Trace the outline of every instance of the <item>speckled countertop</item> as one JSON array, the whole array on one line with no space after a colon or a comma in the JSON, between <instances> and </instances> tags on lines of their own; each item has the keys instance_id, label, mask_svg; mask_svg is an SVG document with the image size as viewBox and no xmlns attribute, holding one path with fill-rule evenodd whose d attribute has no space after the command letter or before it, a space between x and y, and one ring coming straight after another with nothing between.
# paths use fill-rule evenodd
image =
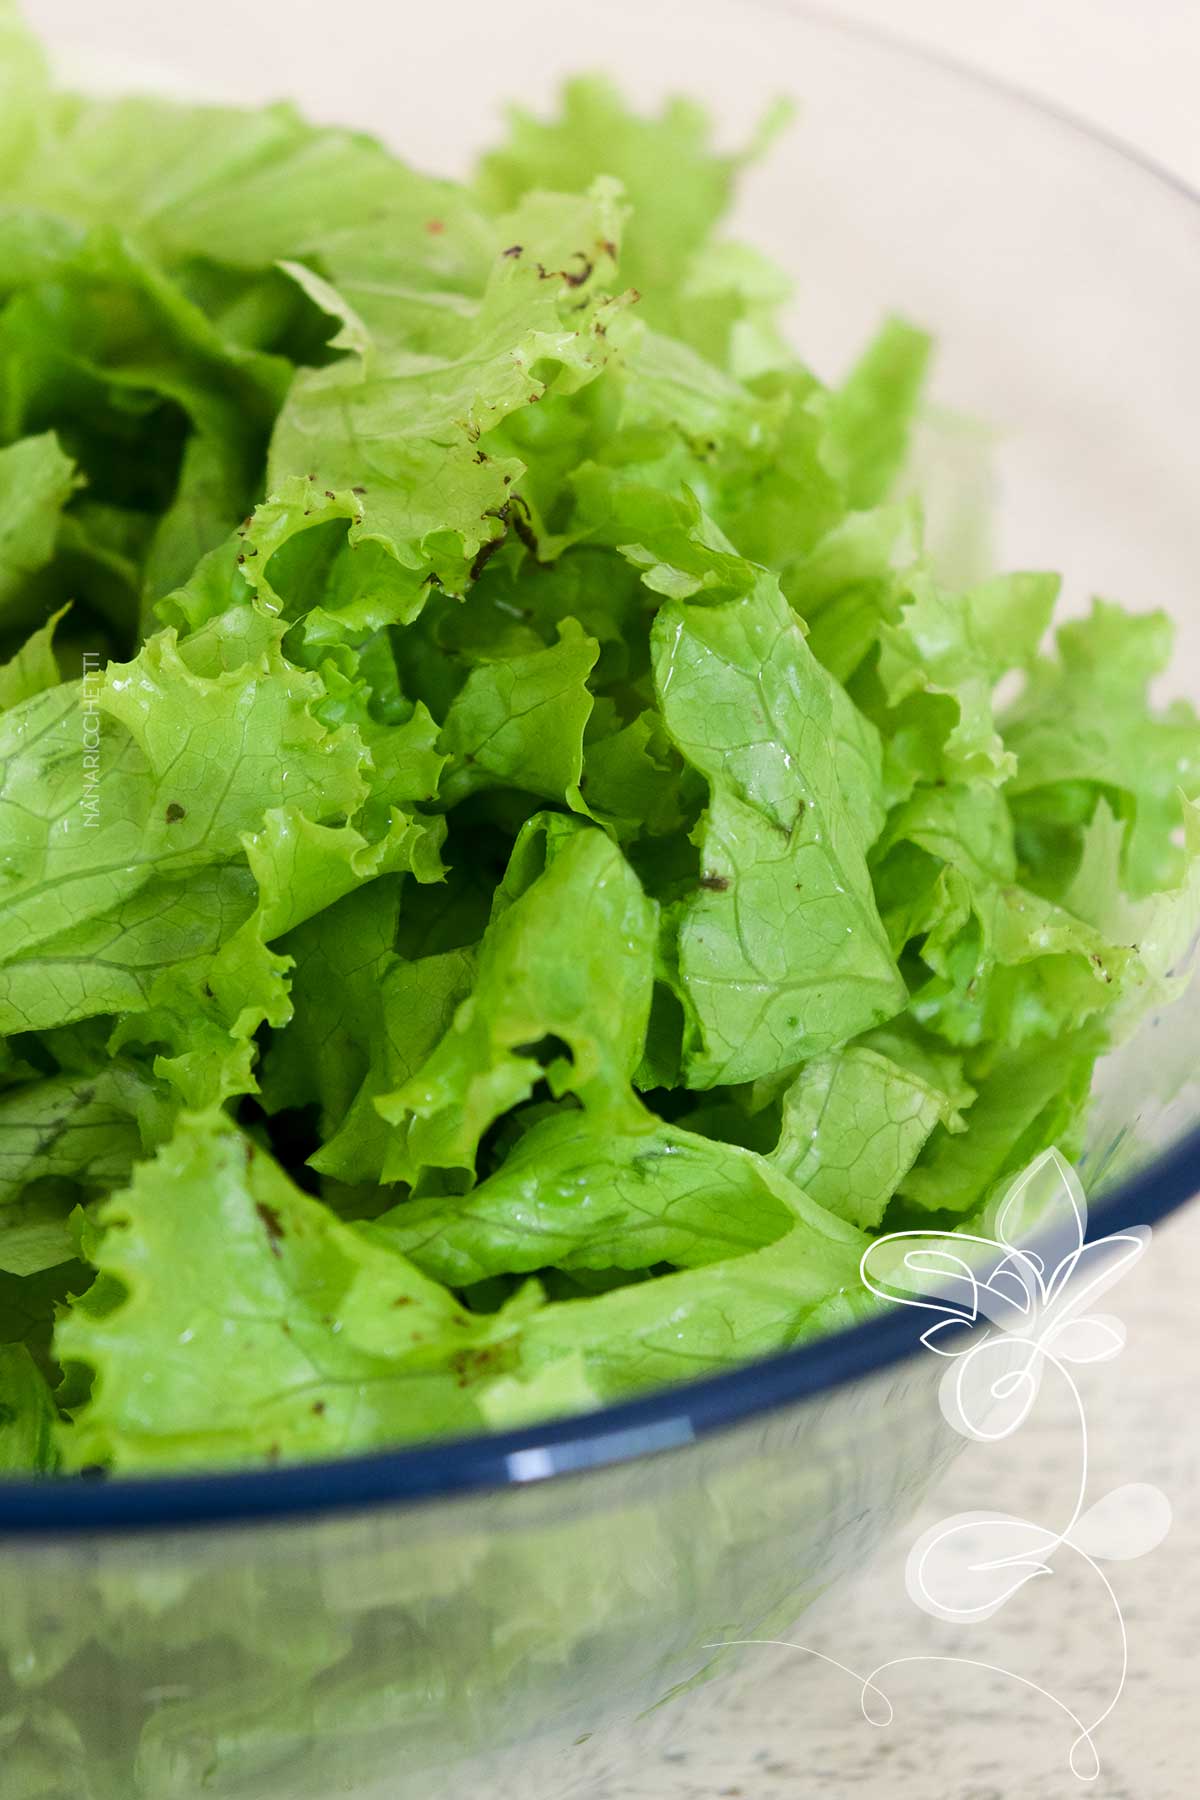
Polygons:
<instances>
[{"instance_id":1,"label":"speckled countertop","mask_svg":"<svg viewBox=\"0 0 1200 1800\"><path fill-rule=\"evenodd\" d=\"M787 1654L778 1667L765 1650L763 1680L750 1680L733 1703L690 1725L686 1748L666 1744L634 1779L607 1790L603 1800L840 1800L859 1795L889 1800L1059 1800L1088 1794L1099 1800L1189 1800L1197 1791L1200 1739L1197 1645L1200 1640L1200 1330L1200 1202L1158 1229L1143 1260L1102 1301L1128 1328L1127 1346L1116 1360L1077 1371L1088 1423L1090 1499L1126 1482L1154 1483L1168 1495L1172 1527L1158 1549L1135 1560L1105 1563L1128 1633L1128 1675L1119 1701L1095 1740L1103 1768L1088 1785L1073 1778L1067 1761L1075 1729L1049 1700L1014 1680L979 1668L917 1662L879 1679L895 1707L891 1726L875 1729L859 1712L859 1685L847 1674L810 1656ZM1052 1693L1084 1719L1097 1716L1115 1692L1120 1672L1121 1630L1096 1572L1069 1554L1055 1559L1052 1577L1034 1582L988 1621L967 1629L928 1618L908 1599L902 1579L907 1552L924 1527L965 1509L997 1508L1043 1524L1069 1517L1079 1473L1077 1430L1066 1390L1045 1383L1034 1414L1016 1437L993 1446L968 1446L914 1520L847 1585L826 1598L798 1625L795 1640L864 1674L891 1657L960 1656L1006 1668Z\"/></svg>"}]
</instances>

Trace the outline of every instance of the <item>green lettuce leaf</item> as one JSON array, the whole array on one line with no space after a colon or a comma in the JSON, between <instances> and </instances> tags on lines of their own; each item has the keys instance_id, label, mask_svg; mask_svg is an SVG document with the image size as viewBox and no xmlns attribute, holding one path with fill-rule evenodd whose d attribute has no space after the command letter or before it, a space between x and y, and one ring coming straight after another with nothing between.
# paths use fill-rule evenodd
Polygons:
<instances>
[{"instance_id":1,"label":"green lettuce leaf","mask_svg":"<svg viewBox=\"0 0 1200 1800\"><path fill-rule=\"evenodd\" d=\"M633 1109L615 1122L574 1110L549 1116L525 1131L497 1171L464 1196L412 1199L381 1218L375 1227L425 1271L452 1286L464 1286L497 1274L542 1269L648 1269L661 1262L688 1269L754 1250L776 1240L813 1211L808 1201L764 1161L739 1146L715 1143Z\"/></svg>"},{"instance_id":2,"label":"green lettuce leaf","mask_svg":"<svg viewBox=\"0 0 1200 1800\"><path fill-rule=\"evenodd\" d=\"M641 1052L650 1002L655 912L618 848L600 831L560 820L535 818L518 841L479 951L472 992L429 1057L402 1087L376 1102L385 1119L399 1129L404 1146L391 1156L387 1178L412 1179L422 1166L472 1169L480 1136L496 1117L528 1096L543 1075L555 1094L574 1093L589 1107L632 1105L629 1083Z\"/></svg>"},{"instance_id":3,"label":"green lettuce leaf","mask_svg":"<svg viewBox=\"0 0 1200 1800\"><path fill-rule=\"evenodd\" d=\"M929 336L901 319L892 319L886 324L839 389L831 396L824 445L827 460L844 487L849 506L856 511L878 505L888 496L905 461L915 412L921 395L932 346Z\"/></svg>"},{"instance_id":4,"label":"green lettuce leaf","mask_svg":"<svg viewBox=\"0 0 1200 1800\"><path fill-rule=\"evenodd\" d=\"M368 1062L341 1125L310 1158L312 1166L322 1174L346 1183L393 1182L397 1170L417 1173L406 1153L409 1120L394 1130L375 1103L406 1087L451 1029L459 1006L470 995L475 969L475 950L458 948L412 960L402 957L385 958L377 967L377 1002L357 1015L354 1025L356 1045Z\"/></svg>"},{"instance_id":5,"label":"green lettuce leaf","mask_svg":"<svg viewBox=\"0 0 1200 1800\"><path fill-rule=\"evenodd\" d=\"M704 256L711 233L731 205L735 177L747 156L718 154L711 146L711 120L697 104L680 98L669 100L656 119L632 114L612 85L598 76L572 80L563 87L560 117L546 122L519 108L510 109L508 143L483 157L475 183L485 205L497 210L515 206L527 193L544 187L583 193L599 174L618 178L631 204L632 218L624 259L626 276L643 297L653 320L687 336L689 307L679 304L685 297L694 304L703 291L725 297L746 293L745 268L736 268L721 280L708 256L697 269L693 261ZM772 115L748 153L753 155L776 126ZM710 333L718 323L710 313L702 322Z\"/></svg>"},{"instance_id":6,"label":"green lettuce leaf","mask_svg":"<svg viewBox=\"0 0 1200 1800\"><path fill-rule=\"evenodd\" d=\"M52 560L61 515L77 484L73 462L65 455L52 431L0 447L0 633L19 630L30 622L23 599L31 577Z\"/></svg>"},{"instance_id":7,"label":"green lettuce leaf","mask_svg":"<svg viewBox=\"0 0 1200 1800\"><path fill-rule=\"evenodd\" d=\"M815 1206L811 1216L764 1249L621 1288L587 1299L551 1303L532 1315L521 1330L521 1368L535 1373L567 1356L580 1357L589 1382L604 1400L621 1397L649 1386L707 1374L789 1346L808 1336L807 1322L815 1307L834 1293L858 1289L858 1265L868 1239Z\"/></svg>"},{"instance_id":8,"label":"green lettuce leaf","mask_svg":"<svg viewBox=\"0 0 1200 1800\"><path fill-rule=\"evenodd\" d=\"M56 1412L46 1380L26 1348L20 1344L2 1344L0 1348L0 1477L43 1473L53 1470L57 1461L54 1439Z\"/></svg>"},{"instance_id":9,"label":"green lettuce leaf","mask_svg":"<svg viewBox=\"0 0 1200 1800\"><path fill-rule=\"evenodd\" d=\"M385 878L356 887L280 939L279 954L291 961L290 987L291 1013L287 1030L274 1033L264 1059L260 1082L262 1102L269 1112L318 1104L321 1113L320 1136L326 1144L341 1125L369 1070L371 1042L382 1022L381 982L394 959L393 946L401 898L399 881Z\"/></svg>"},{"instance_id":10,"label":"green lettuce leaf","mask_svg":"<svg viewBox=\"0 0 1200 1800\"><path fill-rule=\"evenodd\" d=\"M579 784L583 770L583 737L593 705L587 682L600 647L570 619L561 623L559 644L483 665L473 671L449 708L441 741L450 758L440 791L448 805L483 787L506 785L583 811Z\"/></svg>"},{"instance_id":11,"label":"green lettuce leaf","mask_svg":"<svg viewBox=\"0 0 1200 1800\"><path fill-rule=\"evenodd\" d=\"M53 647L54 633L65 612L65 608L52 616L45 625L34 632L8 662L0 666L0 712L59 684L61 675Z\"/></svg>"},{"instance_id":12,"label":"green lettuce leaf","mask_svg":"<svg viewBox=\"0 0 1200 1800\"><path fill-rule=\"evenodd\" d=\"M941 1123L899 1187L903 1198L926 1210L965 1213L979 1206L1002 1179L1022 1170L1042 1148L1056 1144L1066 1156L1078 1152L1078 1135L1100 1039L1085 1031L1049 1040L1033 1040L990 1057L969 1074L977 1093L967 1116L968 1131L956 1133Z\"/></svg>"},{"instance_id":13,"label":"green lettuce leaf","mask_svg":"<svg viewBox=\"0 0 1200 1800\"><path fill-rule=\"evenodd\" d=\"M503 221L485 292L450 354L433 358L382 342L296 379L275 428L267 471L271 490L310 475L317 493L361 490L361 514L350 529L350 543L378 543L404 573L395 617L415 617L428 593L429 578L460 594L503 539L511 516L510 487L524 471L516 457L489 452L489 434L511 414L557 391L572 393L599 375L618 337L625 303L610 296L622 214L613 183L600 181L586 199L535 193Z\"/></svg>"},{"instance_id":14,"label":"green lettuce leaf","mask_svg":"<svg viewBox=\"0 0 1200 1800\"><path fill-rule=\"evenodd\" d=\"M643 834L661 836L677 832L685 823L685 799L681 790L679 762L657 712L649 709L620 728L596 737L584 746L584 769L579 781L581 798L586 790L587 809L593 817L609 824L620 838Z\"/></svg>"},{"instance_id":15,"label":"green lettuce leaf","mask_svg":"<svg viewBox=\"0 0 1200 1800\"><path fill-rule=\"evenodd\" d=\"M113 100L54 95L45 131L34 137L12 193L13 199L78 224L117 226L147 244L162 264L185 268L194 280L196 262L249 272L268 270L281 260L335 260L343 243L351 256L397 232L403 249L400 264L413 280L414 264L453 265L465 254L461 239L478 217L458 187L411 171L365 134L313 127L285 105L253 109L181 105L141 94ZM435 244L425 228L433 218L445 227Z\"/></svg>"},{"instance_id":16,"label":"green lettuce leaf","mask_svg":"<svg viewBox=\"0 0 1200 1800\"><path fill-rule=\"evenodd\" d=\"M69 1177L101 1192L126 1179L134 1162L168 1131L171 1112L166 1095L150 1077L133 1065L115 1061L85 1075L69 1071L9 1088L0 1094L0 1205L16 1199L25 1187L46 1177Z\"/></svg>"},{"instance_id":17,"label":"green lettuce leaf","mask_svg":"<svg viewBox=\"0 0 1200 1800\"><path fill-rule=\"evenodd\" d=\"M242 858L242 834L260 827L267 811L287 798L296 811L310 806L318 819L356 810L367 792L363 747L352 727L327 731L310 711L322 691L318 679L290 667L270 640L249 661L211 676L195 674L171 630L152 637L132 664L110 666L86 696L93 711L82 710L78 685L55 688L0 716L0 827L9 843L1 976L12 987L0 1000L0 1027L12 1032L130 1006L139 963L148 975L162 967L164 947L209 947L220 922L235 920L244 890L218 873L220 865ZM206 871L198 895L180 886L197 870ZM153 883L149 906L141 891Z\"/></svg>"},{"instance_id":18,"label":"green lettuce leaf","mask_svg":"<svg viewBox=\"0 0 1200 1800\"><path fill-rule=\"evenodd\" d=\"M879 752L872 733L808 651L804 637L774 584L762 580L747 596L721 607L665 603L655 623L656 685L664 724L680 753L708 782L710 798L698 832L701 872L695 891L672 910L670 956L685 1011L684 1072L694 1088L745 1080L809 1058L886 1019L904 1006L904 990L877 913L866 868L866 851L881 818Z\"/></svg>"},{"instance_id":19,"label":"green lettuce leaf","mask_svg":"<svg viewBox=\"0 0 1200 1800\"><path fill-rule=\"evenodd\" d=\"M907 1062L908 1043L896 1034L880 1033L891 1054L885 1054L870 1038L807 1063L784 1096L782 1136L770 1159L828 1210L867 1231L879 1225L889 1202L937 1125L958 1134L972 1123L958 1109L964 1103L961 1067L954 1059L920 1051Z\"/></svg>"},{"instance_id":20,"label":"green lettuce leaf","mask_svg":"<svg viewBox=\"0 0 1200 1800\"><path fill-rule=\"evenodd\" d=\"M1029 666L1050 619L1060 584L1056 575L1020 574L996 578L962 595L948 594L924 574L911 576L899 619L882 625L879 673L889 710L899 714L899 751L915 775L928 779L1008 781L1018 766L1000 736L993 711L993 693L1003 673Z\"/></svg>"},{"instance_id":21,"label":"green lettuce leaf","mask_svg":"<svg viewBox=\"0 0 1200 1800\"><path fill-rule=\"evenodd\" d=\"M9 1199L0 1212L0 1273L18 1277L36 1276L75 1261L79 1252L77 1210L81 1191L70 1182L52 1178L34 1182L27 1186L17 1200Z\"/></svg>"},{"instance_id":22,"label":"green lettuce leaf","mask_svg":"<svg viewBox=\"0 0 1200 1800\"><path fill-rule=\"evenodd\" d=\"M920 789L894 812L880 844L875 879L892 942L898 948L912 942L931 978L913 981L913 1017L957 1045L974 1045L988 1040L1015 1045L1028 1038L1075 1030L1088 1019L1149 993L1156 979L1133 940L1111 939L1068 910L1018 883L1011 820L1003 798L987 782Z\"/></svg>"},{"instance_id":23,"label":"green lettuce leaf","mask_svg":"<svg viewBox=\"0 0 1200 1800\"><path fill-rule=\"evenodd\" d=\"M117 1284L116 1302L80 1302L56 1325L55 1344L61 1362L91 1371L91 1390L62 1441L70 1464L132 1460L160 1469L198 1461L221 1465L365 1448L417 1430L432 1433L470 1424L477 1414L460 1374L488 1370L500 1359L483 1354L486 1339L504 1328L473 1321L445 1289L423 1276L399 1253L368 1238L295 1188L271 1158L218 1114L185 1117L171 1141L101 1211L97 1264L108 1285Z\"/></svg>"},{"instance_id":24,"label":"green lettuce leaf","mask_svg":"<svg viewBox=\"0 0 1200 1800\"><path fill-rule=\"evenodd\" d=\"M807 626L811 650L839 681L847 684L876 647L884 621L898 620L911 574L922 564L921 519L911 504L897 504L839 517L801 557L771 558L782 568L784 592ZM786 514L779 528L784 535L788 530Z\"/></svg>"},{"instance_id":25,"label":"green lettuce leaf","mask_svg":"<svg viewBox=\"0 0 1200 1800\"><path fill-rule=\"evenodd\" d=\"M1102 795L1127 826L1121 874L1123 884L1135 898L1175 885L1182 873L1182 854L1173 836L1181 822L1180 793L1193 800L1200 796L1200 722L1190 704L1179 700L1160 712L1151 706L1150 685L1167 663L1173 631L1165 614L1129 615L1110 603L1097 601L1089 617L1059 628L1056 659L1040 661L1004 724L1005 741L1018 764L1011 788L1022 855L1037 868L1047 854L1047 838L1057 857L1077 864L1083 830ZM1068 840L1065 848L1053 844L1056 837Z\"/></svg>"},{"instance_id":26,"label":"green lettuce leaf","mask_svg":"<svg viewBox=\"0 0 1200 1800\"><path fill-rule=\"evenodd\" d=\"M267 437L292 373L285 360L228 342L214 322L130 239L104 227L58 247L0 313L0 383L7 436L52 423L86 475L95 498L124 508L164 510L152 530L147 575L155 592L187 574L196 554L209 549L228 533L256 496ZM182 455L182 479L173 479ZM185 444L187 425L197 434Z\"/></svg>"}]
</instances>

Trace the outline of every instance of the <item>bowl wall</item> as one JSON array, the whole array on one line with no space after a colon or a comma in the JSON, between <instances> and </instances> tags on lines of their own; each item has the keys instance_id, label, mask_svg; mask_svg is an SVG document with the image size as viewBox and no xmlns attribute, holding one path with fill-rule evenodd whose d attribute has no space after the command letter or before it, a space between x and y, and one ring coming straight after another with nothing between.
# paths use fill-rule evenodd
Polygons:
<instances>
[{"instance_id":1,"label":"bowl wall","mask_svg":"<svg viewBox=\"0 0 1200 1800\"><path fill-rule=\"evenodd\" d=\"M687 1707L712 1708L715 1682L743 1665L753 1679L763 1676L763 1649L715 1647L730 1640L780 1636L809 1602L869 1552L894 1521L907 1515L956 1443L935 1405L936 1358L924 1357L698 1442L572 1477L480 1493L413 1510L391 1509L314 1522L9 1545L0 1564L0 1690L1 1800L200 1800L326 1800L352 1795L365 1800L525 1800L583 1794L645 1755L660 1731L687 1732Z\"/></svg>"}]
</instances>

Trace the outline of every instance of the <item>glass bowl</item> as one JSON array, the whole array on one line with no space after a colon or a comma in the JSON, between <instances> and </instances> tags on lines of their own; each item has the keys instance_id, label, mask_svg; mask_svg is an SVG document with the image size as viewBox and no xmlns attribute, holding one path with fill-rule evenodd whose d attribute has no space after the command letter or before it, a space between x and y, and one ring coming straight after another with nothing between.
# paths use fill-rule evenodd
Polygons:
<instances>
[{"instance_id":1,"label":"glass bowl","mask_svg":"<svg viewBox=\"0 0 1200 1800\"><path fill-rule=\"evenodd\" d=\"M0 1800L301 1800L564 1796L592 1791L664 1733L685 1742L690 1710L721 1706L745 1652L716 1643L783 1634L808 1603L906 1517L958 1444L937 1407L938 1359L917 1353L920 1317L900 1308L876 1322L723 1375L561 1423L320 1465L228 1476L0 1487ZM707 98L731 134L744 133L777 94L798 98L800 122L748 176L737 226L796 275L795 339L818 370L837 373L887 309L932 326L941 346L925 466L945 560L979 555L954 532L962 500L989 490L997 564L1063 568L1071 607L1095 590L1174 614L1179 632L1174 691L1200 691L1200 511L1195 504L1195 422L1200 416L1200 207L1195 196L1118 145L964 72L815 15L741 0L607 0L602 13L534 0L374 11L360 31L308 6L211 0L203 15L138 0L111 14L40 0L34 22L72 50L73 65L113 83L257 100L288 92L314 113L376 129L412 160L456 172L491 133L498 99L547 100L562 73L606 65L639 100L682 89ZM1094 1235L1157 1219L1200 1188L1200 1010L1185 1000L1152 1020L1101 1069L1084 1174Z\"/></svg>"}]
</instances>

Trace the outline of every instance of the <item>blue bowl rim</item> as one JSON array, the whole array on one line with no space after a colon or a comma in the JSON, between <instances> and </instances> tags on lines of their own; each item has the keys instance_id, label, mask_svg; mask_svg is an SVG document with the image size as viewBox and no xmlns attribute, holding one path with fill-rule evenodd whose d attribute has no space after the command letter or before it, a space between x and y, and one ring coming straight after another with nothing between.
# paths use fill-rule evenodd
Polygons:
<instances>
[{"instance_id":1,"label":"blue bowl rim","mask_svg":"<svg viewBox=\"0 0 1200 1800\"><path fill-rule=\"evenodd\" d=\"M929 1321L911 1307L900 1307L868 1322L720 1374L652 1391L641 1397L584 1413L492 1434L478 1434L354 1456L258 1470L88 1480L47 1478L0 1483L0 1535L29 1537L203 1526L392 1509L569 1475L672 1450L886 1369L916 1352ZM1088 1242L1157 1222L1189 1200L1200 1186L1200 1127L1195 1128L1088 1212Z\"/></svg>"},{"instance_id":2,"label":"blue bowl rim","mask_svg":"<svg viewBox=\"0 0 1200 1800\"><path fill-rule=\"evenodd\" d=\"M142 1477L0 1481L0 1537L38 1539L328 1517L408 1506L568 1476L675 1449L886 1369L914 1353L928 1322L910 1308L899 1308L865 1323L713 1376L654 1390L646 1395L581 1414L522 1427L331 1459L263 1469ZM901 35L794 0L757 0L765 8L941 71L981 91L1030 111L1101 148L1200 209L1200 193L1173 171L1101 127L945 53L910 42ZM1121 1183L1088 1213L1088 1242L1159 1221L1200 1192L1200 1124Z\"/></svg>"}]
</instances>

